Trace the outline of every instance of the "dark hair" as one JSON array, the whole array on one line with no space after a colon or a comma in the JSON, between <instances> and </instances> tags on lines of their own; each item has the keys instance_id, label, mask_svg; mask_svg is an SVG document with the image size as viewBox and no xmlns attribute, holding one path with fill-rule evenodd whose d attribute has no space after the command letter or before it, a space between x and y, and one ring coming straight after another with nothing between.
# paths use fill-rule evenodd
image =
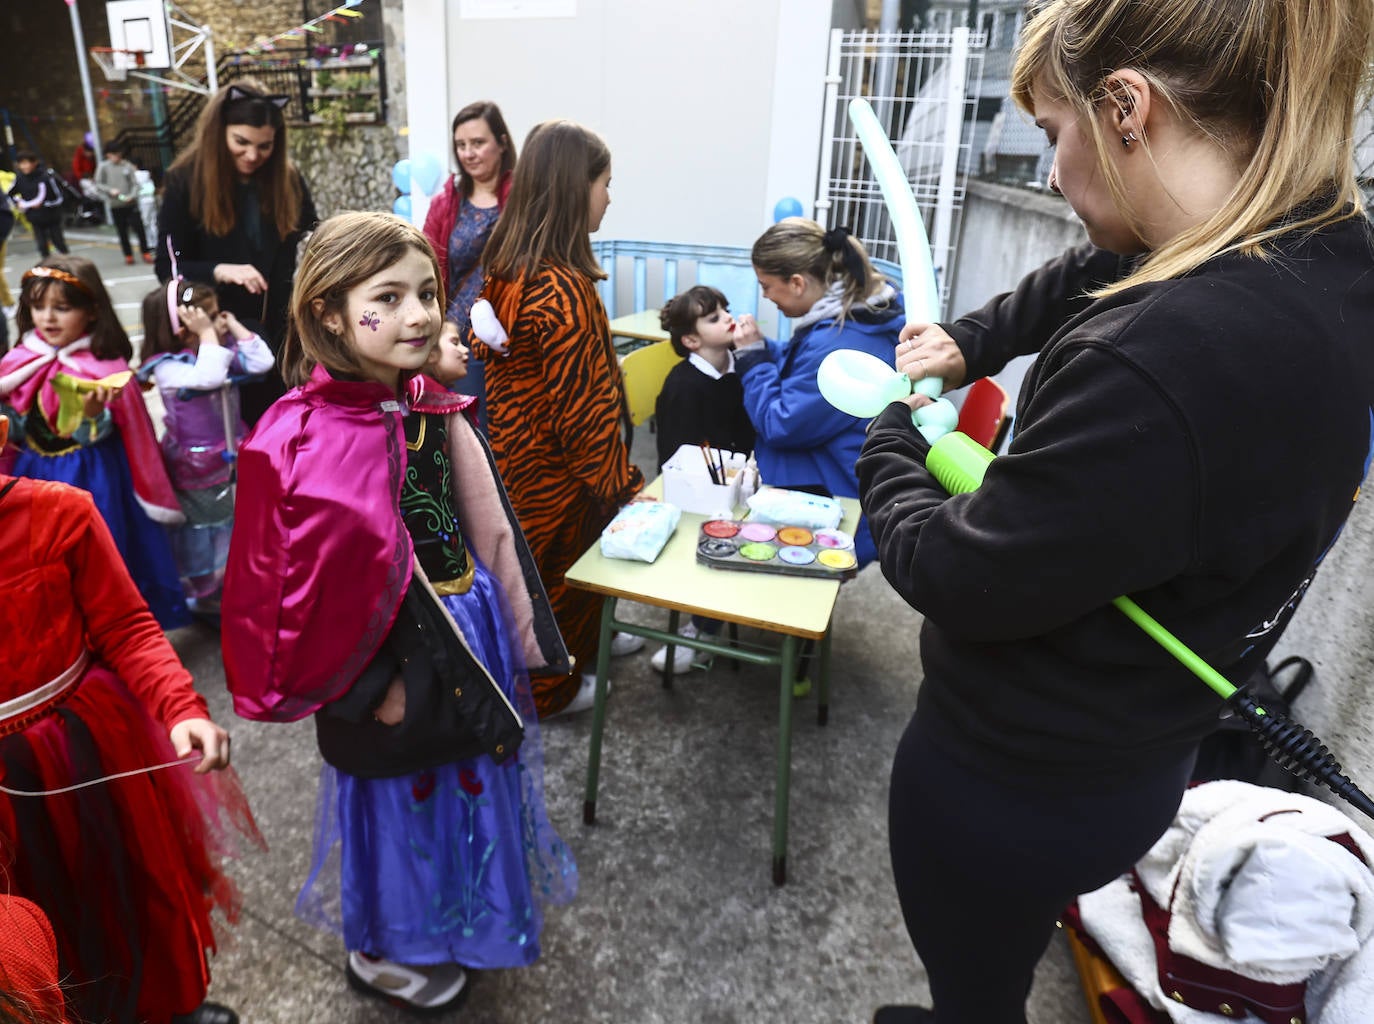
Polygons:
<instances>
[{"instance_id":1,"label":"dark hair","mask_svg":"<svg viewBox=\"0 0 1374 1024\"><path fill-rule=\"evenodd\" d=\"M280 240L296 230L303 202L303 188L299 174L289 159L284 112L256 79L242 78L220 89L207 103L199 117L193 142L174 162L173 169L187 168L192 214L210 235L224 237L236 226L235 192L236 172L226 144L226 130L232 125L273 128L274 143L271 155L254 173L262 216L273 224Z\"/></svg>"},{"instance_id":2,"label":"dark hair","mask_svg":"<svg viewBox=\"0 0 1374 1024\"><path fill-rule=\"evenodd\" d=\"M505 208L484 250L483 261L487 275L511 281L546 264L566 267L599 281L607 276L593 257L589 236L590 185L610 166L610 150L598 134L572 121L548 121L535 126L525 140Z\"/></svg>"},{"instance_id":3,"label":"dark hair","mask_svg":"<svg viewBox=\"0 0 1374 1024\"><path fill-rule=\"evenodd\" d=\"M490 131L495 141L504 147L498 181L513 172L516 162L516 153L500 108L492 101L474 101L463 108L455 116L449 133L454 157L458 167L458 187L462 195L469 198L473 193L474 183L458 156L456 145L452 138L461 125L474 120L482 120Z\"/></svg>"},{"instance_id":4,"label":"dark hair","mask_svg":"<svg viewBox=\"0 0 1374 1024\"><path fill-rule=\"evenodd\" d=\"M15 157L16 163L25 161L40 162L40 158L37 154L30 150L18 150Z\"/></svg>"},{"instance_id":5,"label":"dark hair","mask_svg":"<svg viewBox=\"0 0 1374 1024\"><path fill-rule=\"evenodd\" d=\"M17 328L21 336L35 328L31 307L53 288L58 288L64 300L73 306L93 312L94 320L91 326L91 355L103 360L121 358L127 361L133 357L132 345L114 310L111 300L94 263L85 257L70 255L53 255L39 263L35 269L52 268L80 280L80 287L58 277L46 276L30 271L23 278L16 319Z\"/></svg>"},{"instance_id":6,"label":"dark hair","mask_svg":"<svg viewBox=\"0 0 1374 1024\"><path fill-rule=\"evenodd\" d=\"M116 141L110 141L101 148L104 155L116 154L123 155L125 151L123 145Z\"/></svg>"},{"instance_id":7,"label":"dark hair","mask_svg":"<svg viewBox=\"0 0 1374 1024\"><path fill-rule=\"evenodd\" d=\"M173 300L177 306L192 305L204 307L209 301L217 298L214 288L202 283L178 280L158 287L146 295L142 301L142 318L144 335L140 348L140 362L146 362L157 354L178 352L188 347L179 332L173 331L170 314L168 292L169 288L173 289Z\"/></svg>"},{"instance_id":8,"label":"dark hair","mask_svg":"<svg viewBox=\"0 0 1374 1024\"><path fill-rule=\"evenodd\" d=\"M715 287L697 285L666 301L660 312L660 322L662 329L669 332L671 346L679 356L686 357L690 352L682 343L683 336L694 333L696 322L699 318L720 309L728 311L729 303L725 295Z\"/></svg>"}]
</instances>

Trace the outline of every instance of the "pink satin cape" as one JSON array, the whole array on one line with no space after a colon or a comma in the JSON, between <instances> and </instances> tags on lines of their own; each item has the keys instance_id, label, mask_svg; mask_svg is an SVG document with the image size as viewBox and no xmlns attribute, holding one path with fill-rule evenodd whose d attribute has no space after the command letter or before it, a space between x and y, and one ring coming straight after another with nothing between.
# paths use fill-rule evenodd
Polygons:
<instances>
[{"instance_id":1,"label":"pink satin cape","mask_svg":"<svg viewBox=\"0 0 1374 1024\"><path fill-rule=\"evenodd\" d=\"M52 385L52 377L61 372L95 380L130 368L124 359L101 360L86 350L63 349L61 359L55 359L30 374L22 372L25 367L51 353L52 348L35 330L0 360L0 397L19 412L28 415L36 407L50 425L55 422L59 398ZM183 523L185 518L169 479L151 419L138 387L131 384L122 389L109 408L130 469L136 499L149 518L156 522L169 525ZM0 453L0 472L10 473L14 452ZM10 445L23 444L12 428ZM18 381L11 387L5 386L5 381Z\"/></svg>"},{"instance_id":2,"label":"pink satin cape","mask_svg":"<svg viewBox=\"0 0 1374 1024\"><path fill-rule=\"evenodd\" d=\"M412 542L398 509L405 468L404 410L393 391L378 383L336 380L318 365L307 384L290 391L265 413L240 449L235 519L222 600L222 648L228 686L238 715L254 720L295 721L344 694L373 657L392 626L412 573Z\"/></svg>"}]
</instances>

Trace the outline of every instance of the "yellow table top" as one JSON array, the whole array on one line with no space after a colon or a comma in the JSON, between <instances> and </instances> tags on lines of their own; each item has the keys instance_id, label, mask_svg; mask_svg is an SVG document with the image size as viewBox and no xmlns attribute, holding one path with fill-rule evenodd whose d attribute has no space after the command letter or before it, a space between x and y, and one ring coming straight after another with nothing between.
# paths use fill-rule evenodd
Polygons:
<instances>
[{"instance_id":1,"label":"yellow table top","mask_svg":"<svg viewBox=\"0 0 1374 1024\"><path fill-rule=\"evenodd\" d=\"M649 309L640 312L618 317L609 321L610 335L652 341L660 341L669 340L669 333L661 328L659 309Z\"/></svg>"},{"instance_id":2,"label":"yellow table top","mask_svg":"<svg viewBox=\"0 0 1374 1024\"><path fill-rule=\"evenodd\" d=\"M810 639L821 639L827 631L840 586L839 581L772 574L714 569L696 562L696 541L706 516L684 512L673 536L653 563L604 558L597 542L565 574L569 585L603 594ZM845 514L839 529L852 533L856 529L861 510L856 499L840 498ZM661 495L661 477L645 488L647 494Z\"/></svg>"}]
</instances>

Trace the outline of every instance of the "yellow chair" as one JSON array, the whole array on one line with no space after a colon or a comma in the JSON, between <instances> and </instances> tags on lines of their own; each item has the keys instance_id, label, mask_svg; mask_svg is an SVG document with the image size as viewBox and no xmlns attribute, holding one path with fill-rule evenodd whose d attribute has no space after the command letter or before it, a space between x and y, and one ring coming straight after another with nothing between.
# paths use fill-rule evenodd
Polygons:
<instances>
[{"instance_id":1,"label":"yellow chair","mask_svg":"<svg viewBox=\"0 0 1374 1024\"><path fill-rule=\"evenodd\" d=\"M670 341L661 341L632 351L621 359L622 374L631 421L634 426L640 426L654 414L656 401L667 375L682 358L673 351Z\"/></svg>"}]
</instances>

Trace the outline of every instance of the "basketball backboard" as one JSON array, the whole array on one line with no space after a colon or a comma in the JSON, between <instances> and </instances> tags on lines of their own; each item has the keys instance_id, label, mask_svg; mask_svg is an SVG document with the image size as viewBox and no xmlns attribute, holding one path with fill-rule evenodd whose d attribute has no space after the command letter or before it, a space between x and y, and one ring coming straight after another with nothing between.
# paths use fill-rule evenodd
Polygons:
<instances>
[{"instance_id":1,"label":"basketball backboard","mask_svg":"<svg viewBox=\"0 0 1374 1024\"><path fill-rule=\"evenodd\" d=\"M115 50L131 50L144 52L143 69L166 69L172 67L171 34L165 0L108 0L107 7L111 46Z\"/></svg>"}]
</instances>

